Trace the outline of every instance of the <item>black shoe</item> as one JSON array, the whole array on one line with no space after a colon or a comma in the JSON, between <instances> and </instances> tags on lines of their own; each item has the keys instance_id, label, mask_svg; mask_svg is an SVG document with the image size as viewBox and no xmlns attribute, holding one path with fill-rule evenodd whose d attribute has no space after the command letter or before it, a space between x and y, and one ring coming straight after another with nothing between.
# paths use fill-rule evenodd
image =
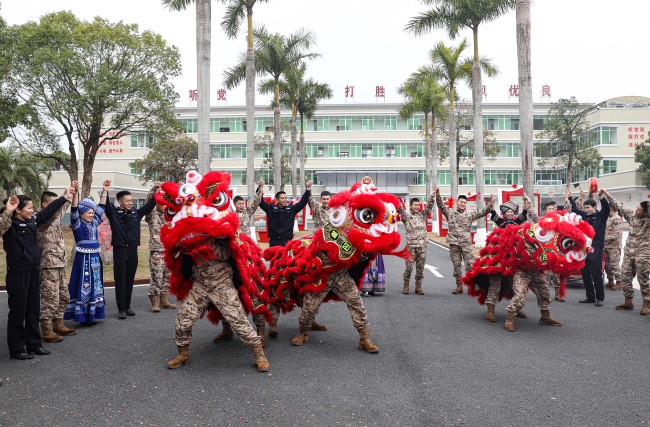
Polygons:
<instances>
[{"instance_id":1,"label":"black shoe","mask_svg":"<svg viewBox=\"0 0 650 427\"><path fill-rule=\"evenodd\" d=\"M135 316L135 313L131 308L127 308L126 311L126 315L129 316Z\"/></svg>"},{"instance_id":2,"label":"black shoe","mask_svg":"<svg viewBox=\"0 0 650 427\"><path fill-rule=\"evenodd\" d=\"M602 307L604 305L603 300L596 300L595 306L600 307Z\"/></svg>"},{"instance_id":3,"label":"black shoe","mask_svg":"<svg viewBox=\"0 0 650 427\"><path fill-rule=\"evenodd\" d=\"M23 353L10 354L10 358L12 359L23 360L33 359L35 357L31 354L29 354L25 352L21 352Z\"/></svg>"},{"instance_id":4,"label":"black shoe","mask_svg":"<svg viewBox=\"0 0 650 427\"><path fill-rule=\"evenodd\" d=\"M42 347L38 347L38 348L30 350L29 349L29 354L32 355L50 355L51 353L50 351Z\"/></svg>"},{"instance_id":5,"label":"black shoe","mask_svg":"<svg viewBox=\"0 0 650 427\"><path fill-rule=\"evenodd\" d=\"M586 299L582 300L579 300L579 303L596 303L596 300L592 299Z\"/></svg>"},{"instance_id":6,"label":"black shoe","mask_svg":"<svg viewBox=\"0 0 650 427\"><path fill-rule=\"evenodd\" d=\"M126 312L124 311L119 311L118 318L119 319L126 319L127 315L126 317Z\"/></svg>"}]
</instances>

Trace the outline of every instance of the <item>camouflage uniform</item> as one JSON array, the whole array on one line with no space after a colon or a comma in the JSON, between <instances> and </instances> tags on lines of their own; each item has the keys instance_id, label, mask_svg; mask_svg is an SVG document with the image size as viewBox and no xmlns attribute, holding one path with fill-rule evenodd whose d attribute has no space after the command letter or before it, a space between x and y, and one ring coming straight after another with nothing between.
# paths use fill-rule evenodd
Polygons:
<instances>
[{"instance_id":1,"label":"camouflage uniform","mask_svg":"<svg viewBox=\"0 0 650 427\"><path fill-rule=\"evenodd\" d=\"M650 242L649 238L650 234L650 211L648 216L644 218L637 218L634 210L625 208L618 200L613 197L607 197L614 209L630 224L630 232L624 250L623 264L621 270L621 279L620 283L626 298L633 298L634 292L632 282L635 274L639 282L642 298L644 302L650 302Z\"/></svg>"},{"instance_id":2,"label":"camouflage uniform","mask_svg":"<svg viewBox=\"0 0 650 427\"><path fill-rule=\"evenodd\" d=\"M474 221L487 215L492 211L492 204L487 204L481 212L476 211L472 212L466 210L462 211L455 209L450 209L443 203L441 195L436 193L436 201L437 205L447 220L448 226L448 232L446 240L450 250L450 255L454 268L454 276L458 283L463 275L461 265L464 260L466 270L470 270L475 258L472 250L471 233L471 226Z\"/></svg>"},{"instance_id":3,"label":"camouflage uniform","mask_svg":"<svg viewBox=\"0 0 650 427\"><path fill-rule=\"evenodd\" d=\"M39 319L43 321L62 319L65 310L70 301L68 285L65 272L66 262L65 249L61 225L61 220L70 203L68 202L46 222L37 227L37 239L42 252L40 267L40 284L41 306Z\"/></svg>"},{"instance_id":4,"label":"camouflage uniform","mask_svg":"<svg viewBox=\"0 0 650 427\"><path fill-rule=\"evenodd\" d=\"M620 264L620 258L622 242L622 220L618 213L610 216L607 222L604 246L604 255L606 260L605 269L609 287L610 287L620 280L621 275Z\"/></svg>"},{"instance_id":5,"label":"camouflage uniform","mask_svg":"<svg viewBox=\"0 0 650 427\"><path fill-rule=\"evenodd\" d=\"M515 316L525 306L526 300L526 294L529 287L536 296L538 305L542 311L550 311L550 292L543 274L539 271L531 270L516 270L513 276L513 297L506 310L509 314Z\"/></svg>"},{"instance_id":6,"label":"camouflage uniform","mask_svg":"<svg viewBox=\"0 0 650 427\"><path fill-rule=\"evenodd\" d=\"M548 270L546 273L545 277L548 287L554 289L556 299L561 302L565 301L560 295L560 279L558 275ZM539 217L536 212L534 204L531 199L531 201L528 207L528 221L536 225L539 221ZM567 206L565 203L564 209L570 212L571 210L571 206L569 202Z\"/></svg>"},{"instance_id":7,"label":"camouflage uniform","mask_svg":"<svg viewBox=\"0 0 650 427\"><path fill-rule=\"evenodd\" d=\"M262 191L257 190L255 193L253 200L248 208L245 207L242 211L237 211L236 214L238 215L240 223L240 232L241 232L250 237L251 237L251 219L254 215L259 206L260 202L262 198Z\"/></svg>"},{"instance_id":8,"label":"camouflage uniform","mask_svg":"<svg viewBox=\"0 0 650 427\"><path fill-rule=\"evenodd\" d=\"M193 286L186 298L182 302L177 314L174 341L179 346L186 346L190 344L192 336L192 328L194 324L201 316L211 301L218 308L224 318L231 326L246 346L260 345L261 340L249 323L233 283L233 271L228 261L230 253L224 243L212 242L212 246L217 258L206 262L202 262L200 266L193 265Z\"/></svg>"},{"instance_id":9,"label":"camouflage uniform","mask_svg":"<svg viewBox=\"0 0 650 427\"><path fill-rule=\"evenodd\" d=\"M163 252L164 248L160 238L160 230L165 221L163 214L154 209L154 210L145 215L145 220L148 224L150 232L149 249L150 247L150 258L149 262L151 279L148 291L148 295L153 296L168 293L170 285L169 280L169 271L165 265Z\"/></svg>"},{"instance_id":10,"label":"camouflage uniform","mask_svg":"<svg viewBox=\"0 0 650 427\"><path fill-rule=\"evenodd\" d=\"M346 269L342 269L337 272L332 274L328 279L327 285L324 290L316 294L309 292L304 293L302 309L299 320L300 329L309 330L312 326L312 324L315 319L321 304L329 292L333 293L343 300L347 305L354 325L357 330L361 330L368 327L368 320L366 311L359 293L357 285L351 277Z\"/></svg>"},{"instance_id":11,"label":"camouflage uniform","mask_svg":"<svg viewBox=\"0 0 650 427\"><path fill-rule=\"evenodd\" d=\"M426 228L428 217L433 208L435 198L432 195L424 210L415 213L400 206L398 210L406 229L407 246L412 258L406 261L406 267L403 276L405 293L408 289L410 278L415 263L416 269L415 281L416 287L416 292L421 289L422 280L424 276L424 267L426 258L428 243L428 236Z\"/></svg>"},{"instance_id":12,"label":"camouflage uniform","mask_svg":"<svg viewBox=\"0 0 650 427\"><path fill-rule=\"evenodd\" d=\"M308 203L313 214L314 230L322 229L323 225L329 222L329 213L330 211L329 206L323 207L321 203L316 203L312 195L310 195Z\"/></svg>"}]
</instances>

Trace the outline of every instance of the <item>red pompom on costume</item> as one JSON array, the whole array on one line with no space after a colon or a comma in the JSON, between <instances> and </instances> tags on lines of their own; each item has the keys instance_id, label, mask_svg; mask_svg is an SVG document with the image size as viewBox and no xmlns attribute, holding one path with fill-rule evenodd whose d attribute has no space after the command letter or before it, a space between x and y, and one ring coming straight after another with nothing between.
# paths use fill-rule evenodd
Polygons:
<instances>
[{"instance_id":1,"label":"red pompom on costume","mask_svg":"<svg viewBox=\"0 0 650 427\"><path fill-rule=\"evenodd\" d=\"M480 304L484 304L489 286L489 275L500 274L502 283L499 299L512 297L511 288L513 274L518 270L535 270L543 272L549 270L561 277L561 296L565 291L564 278L577 273L584 267L584 261L589 250L595 233L592 226L575 214L562 211L555 211L547 214L539 220L538 224L525 223L520 225L511 225L505 228L497 228L487 238L486 247L482 249L471 270L467 272L462 281L468 288L469 295L478 298Z\"/></svg>"},{"instance_id":2,"label":"red pompom on costume","mask_svg":"<svg viewBox=\"0 0 650 427\"><path fill-rule=\"evenodd\" d=\"M225 241L230 252L229 262L233 270L233 277L242 305L247 313L262 314L270 321L270 313L266 306L269 293L263 286L263 277L266 269L261 256L261 250L251 238L239 232L239 220L237 214L231 208L231 200L228 194L230 183L229 173L210 172L202 176L192 171L187 174L187 183L182 185L171 182L164 183L155 197L158 204L163 206L166 223L161 230L161 240L165 249L165 262L170 271L170 292L181 302L192 288L193 280L191 272L192 265L215 258L211 243L214 239ZM211 303L207 308L209 320L216 324L222 317L220 311Z\"/></svg>"},{"instance_id":3,"label":"red pompom on costume","mask_svg":"<svg viewBox=\"0 0 650 427\"><path fill-rule=\"evenodd\" d=\"M398 198L386 193L376 193L376 189L369 178L362 183L356 183L348 190L337 193L329 202L330 210L329 222L311 235L290 242L284 247L271 247L264 251L264 258L270 261L270 267L265 276L265 286L271 290L273 295L269 302L275 304L285 312L289 312L302 302L300 296L306 292L319 293L325 289L329 277L334 273L346 268L354 280L361 287L365 267L377 254L394 255L406 258L410 255L406 249L396 252L401 240L396 225ZM339 299L330 292L324 301Z\"/></svg>"}]
</instances>

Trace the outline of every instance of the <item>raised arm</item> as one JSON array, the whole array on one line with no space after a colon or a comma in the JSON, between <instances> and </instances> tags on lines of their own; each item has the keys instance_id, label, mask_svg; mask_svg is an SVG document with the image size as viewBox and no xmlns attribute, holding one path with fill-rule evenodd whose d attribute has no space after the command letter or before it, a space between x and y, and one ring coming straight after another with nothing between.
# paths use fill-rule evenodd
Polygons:
<instances>
[{"instance_id":1,"label":"raised arm","mask_svg":"<svg viewBox=\"0 0 650 427\"><path fill-rule=\"evenodd\" d=\"M311 181L307 181L306 185L306 189L299 202L291 207L291 209L294 214L298 214L307 204L311 195L311 189L312 183Z\"/></svg>"},{"instance_id":2,"label":"raised arm","mask_svg":"<svg viewBox=\"0 0 650 427\"><path fill-rule=\"evenodd\" d=\"M504 223L504 220L495 212L497 211L492 211L490 219L492 221L499 227Z\"/></svg>"},{"instance_id":3,"label":"raised arm","mask_svg":"<svg viewBox=\"0 0 650 427\"><path fill-rule=\"evenodd\" d=\"M599 214L599 215L603 221L607 221L610 215L610 205L607 199L604 195L604 193L602 189L599 191L599 195L601 204L601 210Z\"/></svg>"},{"instance_id":4,"label":"raised arm","mask_svg":"<svg viewBox=\"0 0 650 427\"><path fill-rule=\"evenodd\" d=\"M111 223L114 221L116 208L110 200L108 193L111 183L110 179L103 182L103 187L102 194L100 200L100 204L104 204L105 212L106 216Z\"/></svg>"},{"instance_id":5,"label":"raised arm","mask_svg":"<svg viewBox=\"0 0 650 427\"><path fill-rule=\"evenodd\" d=\"M11 218L13 214L19 203L19 199L15 194L8 198L8 199L1 215L0 216L0 234L4 235L11 226Z\"/></svg>"},{"instance_id":6,"label":"raised arm","mask_svg":"<svg viewBox=\"0 0 650 427\"><path fill-rule=\"evenodd\" d=\"M72 199L74 191L72 187L68 187L62 196L54 200L46 207L38 212L34 216L36 225L38 225L46 222L70 200Z\"/></svg>"},{"instance_id":7,"label":"raised arm","mask_svg":"<svg viewBox=\"0 0 650 427\"><path fill-rule=\"evenodd\" d=\"M606 189L602 189L603 194L609 203L611 207L615 209L619 214L624 219L629 223L631 222L634 215L634 210L630 209L624 207L622 203L612 196Z\"/></svg>"},{"instance_id":8,"label":"raised arm","mask_svg":"<svg viewBox=\"0 0 650 427\"><path fill-rule=\"evenodd\" d=\"M429 215L433 210L433 209L435 202L435 196L432 194L429 199L423 211L425 217L428 217Z\"/></svg>"},{"instance_id":9,"label":"raised arm","mask_svg":"<svg viewBox=\"0 0 650 427\"><path fill-rule=\"evenodd\" d=\"M526 195L524 195L524 211L519 215L524 217L522 223L528 220L536 224L539 220L539 217L537 213L537 210L533 201Z\"/></svg>"},{"instance_id":10,"label":"raised arm","mask_svg":"<svg viewBox=\"0 0 650 427\"><path fill-rule=\"evenodd\" d=\"M258 183L258 187L254 194L253 200L252 200L251 204L248 209L249 216L253 216L259 206L262 199L263 193L264 182L265 181L261 180Z\"/></svg>"},{"instance_id":11,"label":"raised arm","mask_svg":"<svg viewBox=\"0 0 650 427\"><path fill-rule=\"evenodd\" d=\"M435 197L437 206L442 212L446 219L449 220L450 215L450 211L448 207L444 204L438 188L436 187L434 190Z\"/></svg>"},{"instance_id":12,"label":"raised arm","mask_svg":"<svg viewBox=\"0 0 650 427\"><path fill-rule=\"evenodd\" d=\"M491 195L491 199L490 203L485 206L482 211L478 211L472 214L472 221L483 217L487 215L491 212L494 211L494 204L496 203L497 199L496 195Z\"/></svg>"}]
</instances>

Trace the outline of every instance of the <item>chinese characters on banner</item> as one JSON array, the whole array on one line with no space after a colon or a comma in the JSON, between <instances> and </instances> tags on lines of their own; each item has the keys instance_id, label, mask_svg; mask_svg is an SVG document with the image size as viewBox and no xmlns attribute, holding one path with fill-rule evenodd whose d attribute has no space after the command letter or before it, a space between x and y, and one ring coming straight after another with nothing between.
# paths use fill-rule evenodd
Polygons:
<instances>
[{"instance_id":1,"label":"chinese characters on banner","mask_svg":"<svg viewBox=\"0 0 650 427\"><path fill-rule=\"evenodd\" d=\"M190 89L189 92L189 100L192 102L197 100L197 89Z\"/></svg>"},{"instance_id":2,"label":"chinese characters on banner","mask_svg":"<svg viewBox=\"0 0 650 427\"><path fill-rule=\"evenodd\" d=\"M551 96L551 86L545 83L541 88L541 96L542 100L546 97L550 102ZM519 84L511 84L508 90L508 94L509 98L514 97L519 97ZM484 96L486 96L485 91L485 85L484 88Z\"/></svg>"},{"instance_id":3,"label":"chinese characters on banner","mask_svg":"<svg viewBox=\"0 0 650 427\"><path fill-rule=\"evenodd\" d=\"M226 91L224 88L220 88L217 92L217 102L221 101L225 101L227 100L226 95Z\"/></svg>"},{"instance_id":4,"label":"chinese characters on banner","mask_svg":"<svg viewBox=\"0 0 650 427\"><path fill-rule=\"evenodd\" d=\"M376 86L375 89L375 96L376 100L379 98L383 98L385 102L385 90L384 86Z\"/></svg>"},{"instance_id":5,"label":"chinese characters on banner","mask_svg":"<svg viewBox=\"0 0 650 427\"><path fill-rule=\"evenodd\" d=\"M546 97L550 100L551 96L551 86L546 84L542 86L542 88L541 95L542 99Z\"/></svg>"},{"instance_id":6,"label":"chinese characters on banner","mask_svg":"<svg viewBox=\"0 0 650 427\"><path fill-rule=\"evenodd\" d=\"M645 126L632 126L628 128L628 147L632 147L634 148L640 145L643 145L645 140L647 136L646 134L646 130Z\"/></svg>"},{"instance_id":7,"label":"chinese characters on banner","mask_svg":"<svg viewBox=\"0 0 650 427\"><path fill-rule=\"evenodd\" d=\"M511 85L508 92L509 93L509 97L518 97L519 95L519 86L517 85Z\"/></svg>"},{"instance_id":8,"label":"chinese characters on banner","mask_svg":"<svg viewBox=\"0 0 650 427\"><path fill-rule=\"evenodd\" d=\"M345 98L347 102L347 98L354 98L354 91L355 87L353 86L346 85L345 90Z\"/></svg>"}]
</instances>

